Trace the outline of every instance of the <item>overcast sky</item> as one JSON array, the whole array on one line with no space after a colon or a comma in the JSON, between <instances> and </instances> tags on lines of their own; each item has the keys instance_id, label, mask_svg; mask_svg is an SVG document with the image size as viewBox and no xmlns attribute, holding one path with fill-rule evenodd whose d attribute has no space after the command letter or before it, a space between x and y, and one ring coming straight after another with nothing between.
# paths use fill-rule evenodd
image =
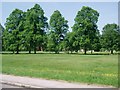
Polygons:
<instances>
[{"instance_id":1,"label":"overcast sky","mask_svg":"<svg viewBox=\"0 0 120 90\"><path fill-rule=\"evenodd\" d=\"M48 23L49 21L49 19L52 14L55 10L59 10L61 13L69 23L68 23L70 28L69 29L71 32L71 27L72 27L74 23L74 19L78 11L81 10L82 6L88 6L98 11L100 15L99 18L99 20L97 24L98 25L98 29L101 31L104 26L105 25L109 23L118 23L118 3L116 2L3 2L2 5L2 25L4 25L4 24L6 20L6 19L12 11L16 8L20 9L24 11L26 11L28 9L32 8L36 3L40 5L44 11L45 12L45 16L49 17L48 18Z\"/></svg>"}]
</instances>

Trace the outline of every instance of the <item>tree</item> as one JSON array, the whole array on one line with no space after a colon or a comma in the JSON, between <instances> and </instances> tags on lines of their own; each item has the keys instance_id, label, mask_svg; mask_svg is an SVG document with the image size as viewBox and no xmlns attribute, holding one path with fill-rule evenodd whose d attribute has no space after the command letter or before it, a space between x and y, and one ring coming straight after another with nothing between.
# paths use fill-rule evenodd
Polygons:
<instances>
[{"instance_id":1,"label":"tree","mask_svg":"<svg viewBox=\"0 0 120 90\"><path fill-rule=\"evenodd\" d=\"M88 49L92 49L93 48L92 45L94 43L93 40L94 42L94 37L97 31L97 23L99 15L99 13L95 10L89 7L83 6L81 10L79 11L78 12L74 20L75 22L75 23L72 28L73 32L75 32L77 37L77 39L79 43L81 48L84 49L84 53L86 54L86 52Z\"/></svg>"},{"instance_id":2,"label":"tree","mask_svg":"<svg viewBox=\"0 0 120 90\"><path fill-rule=\"evenodd\" d=\"M118 24L118 29L117 30L118 34L117 35L118 37L116 41L117 43L117 47L116 51L119 51L119 55L120 53L120 26Z\"/></svg>"},{"instance_id":3,"label":"tree","mask_svg":"<svg viewBox=\"0 0 120 90\"><path fill-rule=\"evenodd\" d=\"M69 22L66 20L65 19L60 12L60 11L57 10L55 11L54 12L51 16L50 19L50 23L49 21L50 25L50 31L48 41L48 45L47 45L49 50L51 51L55 51L55 53L59 53L59 49L60 50L62 45L61 45L65 37L68 30L68 28L69 28L67 23Z\"/></svg>"},{"instance_id":4,"label":"tree","mask_svg":"<svg viewBox=\"0 0 120 90\"><path fill-rule=\"evenodd\" d=\"M119 28L117 24L108 24L103 27L102 36L102 44L103 48L104 48L111 51L111 54L113 54L113 50L119 50L119 41L120 33L118 31Z\"/></svg>"},{"instance_id":5,"label":"tree","mask_svg":"<svg viewBox=\"0 0 120 90\"><path fill-rule=\"evenodd\" d=\"M33 8L27 10L25 20L25 24L24 29L25 29L24 33L24 37L25 37L23 41L24 41L24 44L27 49L27 51L28 49L30 54L31 52L31 50L34 49L34 53L36 53L37 48L42 48L44 45L44 40L47 28L48 28L47 18L44 16L44 12L42 8L39 6L41 5L35 4Z\"/></svg>"},{"instance_id":6,"label":"tree","mask_svg":"<svg viewBox=\"0 0 120 90\"><path fill-rule=\"evenodd\" d=\"M66 52L67 50L69 54L69 50L72 54L73 51L78 52L79 48L79 44L78 40L77 40L74 32L68 32L66 36L64 42L64 47Z\"/></svg>"},{"instance_id":7,"label":"tree","mask_svg":"<svg viewBox=\"0 0 120 90\"><path fill-rule=\"evenodd\" d=\"M21 33L23 30L22 20L23 18L23 11L18 9L17 9L13 10L13 11L9 16L7 19L7 20L5 24L6 29L3 33L3 39L4 41L3 45L5 46L6 50L14 51L13 52L14 54L15 50L17 54L18 54L20 50L21 40Z\"/></svg>"},{"instance_id":8,"label":"tree","mask_svg":"<svg viewBox=\"0 0 120 90\"><path fill-rule=\"evenodd\" d=\"M4 30L4 28L1 24L0 22L0 51L2 51L2 47L4 51L4 48L2 44L3 40L2 42L2 33Z\"/></svg>"},{"instance_id":9,"label":"tree","mask_svg":"<svg viewBox=\"0 0 120 90\"><path fill-rule=\"evenodd\" d=\"M4 31L4 28L1 24L0 22L0 31Z\"/></svg>"},{"instance_id":10,"label":"tree","mask_svg":"<svg viewBox=\"0 0 120 90\"><path fill-rule=\"evenodd\" d=\"M100 43L101 37L101 36L98 30L97 30L96 34L95 34L93 42L92 47L93 50L98 52L99 50L100 52L101 46L101 41Z\"/></svg>"}]
</instances>

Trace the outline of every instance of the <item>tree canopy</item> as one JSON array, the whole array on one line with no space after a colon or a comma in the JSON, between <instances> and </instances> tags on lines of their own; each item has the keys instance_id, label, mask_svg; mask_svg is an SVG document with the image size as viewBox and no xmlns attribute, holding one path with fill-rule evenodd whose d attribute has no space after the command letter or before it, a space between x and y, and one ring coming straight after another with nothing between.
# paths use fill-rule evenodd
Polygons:
<instances>
[{"instance_id":1,"label":"tree canopy","mask_svg":"<svg viewBox=\"0 0 120 90\"><path fill-rule=\"evenodd\" d=\"M4 49L5 47L7 51L8 50L13 51L13 54L16 50L16 53L19 53L21 41L21 32L23 31L22 24L23 15L23 11L18 9L17 9L13 10L13 11L9 16L6 21L5 26L6 28L3 34L3 39Z\"/></svg>"},{"instance_id":2,"label":"tree canopy","mask_svg":"<svg viewBox=\"0 0 120 90\"><path fill-rule=\"evenodd\" d=\"M30 54L33 47L34 50L34 53L36 53L36 49L38 48L42 48L44 44L44 38L46 33L47 27L48 29L47 17L44 16L44 12L42 8L39 6L41 5L35 4L33 8L27 10L27 12L25 14L25 22L24 31L25 29L24 34L24 38L25 36L24 41L25 41L24 43L27 48L27 51L28 49Z\"/></svg>"},{"instance_id":3,"label":"tree canopy","mask_svg":"<svg viewBox=\"0 0 120 90\"><path fill-rule=\"evenodd\" d=\"M120 33L118 31L119 28L117 24L108 24L103 27L102 36L102 44L105 49L106 47L106 50L110 50L111 52L111 54L113 54L113 50L119 50L119 41Z\"/></svg>"},{"instance_id":4,"label":"tree canopy","mask_svg":"<svg viewBox=\"0 0 120 90\"><path fill-rule=\"evenodd\" d=\"M55 12L51 15L50 20L50 30L48 42L48 47L50 51L55 51L55 53L59 53L59 50L62 49L61 46L62 42L64 39L67 33L68 29L68 23L67 25L68 21L66 20L65 19L60 12L61 11L55 10L57 11L53 11Z\"/></svg>"},{"instance_id":5,"label":"tree canopy","mask_svg":"<svg viewBox=\"0 0 120 90\"><path fill-rule=\"evenodd\" d=\"M81 10L79 11L78 12L74 20L75 22L75 23L72 28L73 32L77 33L76 34L76 37L78 42L80 45L79 50L81 46L81 49L84 49L84 53L86 54L86 51L93 48L92 45L95 37L93 36L96 36L97 30L97 23L99 15L99 13L95 10L89 7L83 6Z\"/></svg>"},{"instance_id":6,"label":"tree canopy","mask_svg":"<svg viewBox=\"0 0 120 90\"><path fill-rule=\"evenodd\" d=\"M11 51L18 54L21 51L28 51L30 54L33 50L36 55L36 51L51 51L57 53L61 52L59 51L64 51L68 53L71 52L71 53L76 52L84 51L84 54L86 54L88 50L92 52L93 50L98 52L102 50L103 49L110 51L112 55L114 50L119 52L120 50L120 30L118 25L113 23L114 24L109 24L105 25L103 29L102 34L100 34L100 30L98 30L98 28L97 24L99 16L99 12L90 7L86 6L84 6L78 11L76 16L74 19L74 25L71 27L73 31L69 31L68 21L64 17L59 10L55 10L51 16L50 17L49 21L48 23L48 19L45 15L45 12L39 4L35 4L34 6L26 11L23 11L19 9L16 9L11 12L7 19L6 20L5 27L4 29L0 23L0 41L2 36L2 50L7 51Z\"/></svg>"}]
</instances>

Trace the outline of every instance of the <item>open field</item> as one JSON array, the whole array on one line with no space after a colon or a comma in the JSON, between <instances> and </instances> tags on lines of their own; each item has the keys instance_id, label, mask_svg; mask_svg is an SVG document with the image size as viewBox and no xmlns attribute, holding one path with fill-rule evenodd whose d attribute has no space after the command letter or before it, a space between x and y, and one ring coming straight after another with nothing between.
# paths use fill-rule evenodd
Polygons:
<instances>
[{"instance_id":1,"label":"open field","mask_svg":"<svg viewBox=\"0 0 120 90\"><path fill-rule=\"evenodd\" d=\"M85 55L67 54L3 54L2 57L2 73L9 74L17 75L22 76L26 76L42 78L48 79L63 80L71 82L76 82L92 84L98 84L107 85L118 86L118 56L116 55Z\"/></svg>"}]
</instances>

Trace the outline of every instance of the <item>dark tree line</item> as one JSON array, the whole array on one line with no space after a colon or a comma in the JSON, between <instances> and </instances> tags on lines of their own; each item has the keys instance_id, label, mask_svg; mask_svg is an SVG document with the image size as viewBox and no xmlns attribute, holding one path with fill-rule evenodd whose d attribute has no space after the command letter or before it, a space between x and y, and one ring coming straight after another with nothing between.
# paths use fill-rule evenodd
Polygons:
<instances>
[{"instance_id":1,"label":"dark tree line","mask_svg":"<svg viewBox=\"0 0 120 90\"><path fill-rule=\"evenodd\" d=\"M35 54L37 50L38 51L49 51L53 52L58 53L61 51L70 52L77 52L81 50L83 50L85 55L88 50L95 51L106 50L111 51L112 55L114 50L119 51L120 49L120 30L117 24L108 24L104 26L103 30L101 35L98 29L97 22L98 22L99 14L97 11L89 7L85 6L84 5L80 11L79 10L74 20L75 22L72 28L72 30L70 33L68 29L69 29L68 22L58 10L54 11L50 18L49 24L47 18L45 15L44 11L40 6L39 4L35 4L33 8L29 9L25 12L21 10L17 9L13 10L12 12L6 20L5 27L4 31L3 28L0 24L0 29L2 32L2 47L3 51L11 51L18 54L20 50L21 51L28 51L30 54L33 50Z\"/></svg>"}]
</instances>

